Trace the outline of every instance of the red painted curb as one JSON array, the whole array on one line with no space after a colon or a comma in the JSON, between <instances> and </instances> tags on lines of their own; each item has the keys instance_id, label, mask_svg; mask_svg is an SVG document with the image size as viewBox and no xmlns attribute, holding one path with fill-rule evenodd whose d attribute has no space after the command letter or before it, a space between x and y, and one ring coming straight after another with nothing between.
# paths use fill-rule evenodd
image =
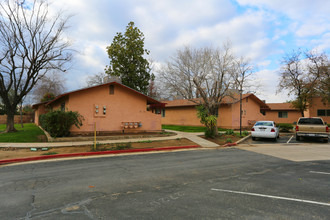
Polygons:
<instances>
[{"instance_id":1,"label":"red painted curb","mask_svg":"<svg viewBox=\"0 0 330 220\"><path fill-rule=\"evenodd\" d=\"M236 146L237 145L236 141L235 143L228 143L224 145L221 146L225 147Z\"/></svg>"},{"instance_id":2,"label":"red painted curb","mask_svg":"<svg viewBox=\"0 0 330 220\"><path fill-rule=\"evenodd\" d=\"M184 146L170 147L156 148L136 149L123 150L111 151L104 151L92 152L76 153L68 154L48 155L34 157L24 158L9 159L5 160L0 160L0 165L3 164L7 164L11 163L22 162L40 160L50 159L57 158L71 157L84 156L97 155L116 154L125 153L142 152L159 151L168 150L185 149L194 148L198 148L201 146L197 145L193 145L189 146Z\"/></svg>"}]
</instances>

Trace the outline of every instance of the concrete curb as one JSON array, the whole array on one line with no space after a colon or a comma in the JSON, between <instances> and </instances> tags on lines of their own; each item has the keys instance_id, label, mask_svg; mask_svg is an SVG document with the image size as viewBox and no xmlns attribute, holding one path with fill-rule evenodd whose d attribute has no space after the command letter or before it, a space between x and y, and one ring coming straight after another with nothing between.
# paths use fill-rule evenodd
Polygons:
<instances>
[{"instance_id":1,"label":"concrete curb","mask_svg":"<svg viewBox=\"0 0 330 220\"><path fill-rule=\"evenodd\" d=\"M84 156L102 155L113 154L129 153L144 152L158 151L175 150L183 149L200 148L200 146L198 145L192 145L190 146L182 146L170 147L156 148L136 149L123 150L111 151L88 152L81 153L63 154L53 155L35 156L37 157L21 158L10 159L4 160L0 160L0 165L21 162L34 161L39 160L43 160L57 158L73 157Z\"/></svg>"},{"instance_id":2,"label":"concrete curb","mask_svg":"<svg viewBox=\"0 0 330 220\"><path fill-rule=\"evenodd\" d=\"M228 143L221 146L223 147L227 147L236 146L240 143L244 141L250 137L251 135L251 134L233 143Z\"/></svg>"},{"instance_id":3,"label":"concrete curb","mask_svg":"<svg viewBox=\"0 0 330 220\"><path fill-rule=\"evenodd\" d=\"M236 143L228 143L221 146L223 147L227 147L236 146L238 144Z\"/></svg>"},{"instance_id":4,"label":"concrete curb","mask_svg":"<svg viewBox=\"0 0 330 220\"><path fill-rule=\"evenodd\" d=\"M49 133L40 126L38 126L44 133L46 135L48 142L53 142L53 138L51 137Z\"/></svg>"},{"instance_id":5,"label":"concrete curb","mask_svg":"<svg viewBox=\"0 0 330 220\"><path fill-rule=\"evenodd\" d=\"M243 138L236 142L236 144L238 144L244 141L250 137L251 135L250 133L249 135Z\"/></svg>"}]
</instances>

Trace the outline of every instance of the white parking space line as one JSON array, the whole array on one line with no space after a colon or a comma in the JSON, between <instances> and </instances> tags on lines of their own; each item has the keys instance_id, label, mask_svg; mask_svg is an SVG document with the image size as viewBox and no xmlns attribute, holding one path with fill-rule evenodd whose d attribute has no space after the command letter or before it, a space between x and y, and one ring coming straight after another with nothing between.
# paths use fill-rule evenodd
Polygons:
<instances>
[{"instance_id":1,"label":"white parking space line","mask_svg":"<svg viewBox=\"0 0 330 220\"><path fill-rule=\"evenodd\" d=\"M309 171L310 173L314 173L321 174L330 175L330 173L325 172L313 171Z\"/></svg>"},{"instance_id":2,"label":"white parking space line","mask_svg":"<svg viewBox=\"0 0 330 220\"><path fill-rule=\"evenodd\" d=\"M315 201L299 199L284 197L283 197L268 195L254 193L244 192L228 190L220 189L216 189L212 188L211 190L215 191L224 192L239 194L255 196L262 197L270 198L275 199L284 200L300 202L304 203L315 204L319 205L330 206L330 203L317 202Z\"/></svg>"},{"instance_id":3,"label":"white parking space line","mask_svg":"<svg viewBox=\"0 0 330 220\"><path fill-rule=\"evenodd\" d=\"M290 142L293 137L293 134L291 137L287 142L288 144Z\"/></svg>"}]
</instances>

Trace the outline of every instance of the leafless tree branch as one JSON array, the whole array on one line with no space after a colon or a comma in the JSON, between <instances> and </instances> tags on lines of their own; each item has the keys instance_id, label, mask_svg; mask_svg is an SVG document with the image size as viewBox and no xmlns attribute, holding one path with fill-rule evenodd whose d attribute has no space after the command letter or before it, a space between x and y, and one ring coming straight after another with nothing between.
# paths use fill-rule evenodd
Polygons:
<instances>
[{"instance_id":1,"label":"leafless tree branch","mask_svg":"<svg viewBox=\"0 0 330 220\"><path fill-rule=\"evenodd\" d=\"M32 89L41 78L50 71L54 70L61 71L65 70L65 64L71 60L72 55L71 44L69 40L63 38L63 34L67 27L69 17L59 13L52 17L49 12L49 6L46 0L34 0L33 3L28 5L23 2L19 3L14 0L5 0L0 3L0 96L8 112L7 127L7 131L13 131L13 122L10 116L20 102ZM8 92L13 90L13 96L9 99Z\"/></svg>"}]
</instances>

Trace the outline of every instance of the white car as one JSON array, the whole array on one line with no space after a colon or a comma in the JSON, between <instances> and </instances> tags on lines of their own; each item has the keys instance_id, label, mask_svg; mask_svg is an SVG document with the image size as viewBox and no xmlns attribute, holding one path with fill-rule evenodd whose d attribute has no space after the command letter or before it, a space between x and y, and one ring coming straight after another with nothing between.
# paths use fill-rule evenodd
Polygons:
<instances>
[{"instance_id":1,"label":"white car","mask_svg":"<svg viewBox=\"0 0 330 220\"><path fill-rule=\"evenodd\" d=\"M251 132L252 140L256 140L256 138L270 138L275 140L276 142L279 137L279 129L274 121L259 121L255 123L256 124L252 127Z\"/></svg>"}]
</instances>

